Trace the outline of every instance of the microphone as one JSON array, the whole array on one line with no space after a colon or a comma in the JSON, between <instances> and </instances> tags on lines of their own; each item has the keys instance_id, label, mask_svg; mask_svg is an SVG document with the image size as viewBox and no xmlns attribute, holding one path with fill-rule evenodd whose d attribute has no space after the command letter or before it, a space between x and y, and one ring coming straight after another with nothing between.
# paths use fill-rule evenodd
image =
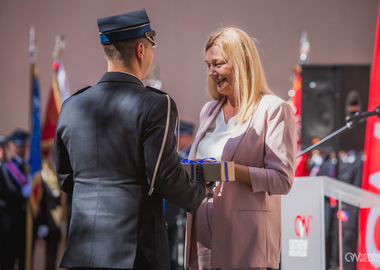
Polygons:
<instances>
[{"instance_id":1,"label":"microphone","mask_svg":"<svg viewBox=\"0 0 380 270\"><path fill-rule=\"evenodd\" d=\"M345 120L348 124L350 122L354 123L361 120L362 119L377 115L379 118L380 116L380 106L377 106L374 111L369 111L357 112L351 115L347 116L346 116Z\"/></svg>"}]
</instances>

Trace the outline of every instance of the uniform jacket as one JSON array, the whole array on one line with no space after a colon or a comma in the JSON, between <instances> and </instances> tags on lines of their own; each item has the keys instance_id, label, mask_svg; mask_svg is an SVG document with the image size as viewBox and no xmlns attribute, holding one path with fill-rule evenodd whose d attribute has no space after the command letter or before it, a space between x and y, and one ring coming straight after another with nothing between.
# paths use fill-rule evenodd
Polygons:
<instances>
[{"instance_id":1,"label":"uniform jacket","mask_svg":"<svg viewBox=\"0 0 380 270\"><path fill-rule=\"evenodd\" d=\"M0 165L0 251L0 268L4 267L5 270L9 266L8 263L12 265L16 257L19 261L18 265L19 269L23 269L25 262L26 216L26 200L23 195L21 186L6 167L5 162ZM25 174L24 168L18 164L16 160L12 160L13 164L17 166L20 171Z\"/></svg>"},{"instance_id":2,"label":"uniform jacket","mask_svg":"<svg viewBox=\"0 0 380 270\"><path fill-rule=\"evenodd\" d=\"M1 201L0 206L0 210L3 206L6 212L5 208L10 214L20 212L21 216L25 216L26 206L26 200L23 196L22 189L20 185L17 181L12 175L6 167L5 162L0 165L0 199ZM14 159L10 160L18 168L21 173L25 174L24 168Z\"/></svg>"},{"instance_id":3,"label":"uniform jacket","mask_svg":"<svg viewBox=\"0 0 380 270\"><path fill-rule=\"evenodd\" d=\"M216 187L213 198L211 259L213 267L218 268L236 269L256 267L271 267L278 268L280 258L281 224L281 194L287 194L291 189L294 175L296 154L296 134L294 114L290 105L274 95L264 95L259 102L253 115L243 124L237 126L234 133L225 145L222 155L222 161L229 161L248 166L251 186L239 181L224 183ZM220 111L225 99L220 101L211 101L204 106L200 115L200 125L189 158L195 158L197 147L212 123ZM188 213L187 228L186 266L197 270L197 253L195 240L193 236L193 215Z\"/></svg>"},{"instance_id":4,"label":"uniform jacket","mask_svg":"<svg viewBox=\"0 0 380 270\"><path fill-rule=\"evenodd\" d=\"M180 164L180 159L175 151L176 141L174 133L177 114L176 105L172 99L171 118L168 137L163 153L152 196L148 196L149 187L164 136L168 104L167 97L160 91L144 87L139 79L129 74L118 72L107 72L96 85L66 100L62 107L56 131L55 144L55 156L58 179L61 189L72 195L72 211L68 242L61 264L63 268L80 267L151 269L169 269L169 259L166 229L163 210L163 198L190 211L196 210L205 194L205 185L190 180Z\"/></svg>"}]
</instances>

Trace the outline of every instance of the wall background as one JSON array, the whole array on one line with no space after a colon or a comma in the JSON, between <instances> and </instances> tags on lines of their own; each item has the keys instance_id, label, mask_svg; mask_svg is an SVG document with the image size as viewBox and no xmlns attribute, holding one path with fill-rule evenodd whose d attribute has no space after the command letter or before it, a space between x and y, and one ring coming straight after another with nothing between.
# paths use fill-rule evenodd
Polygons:
<instances>
[{"instance_id":1,"label":"wall background","mask_svg":"<svg viewBox=\"0 0 380 270\"><path fill-rule=\"evenodd\" d=\"M32 25L36 31L36 41L38 49L37 62L40 72L40 91L42 106L42 122L44 118L45 107L52 75L52 53L54 48L56 35L65 34L67 44L62 56L72 92L91 84L96 84L107 68L99 41L96 19L138 9L145 8L151 20L152 29L156 30L158 46L155 50L155 63L158 67L164 90L176 100L182 119L198 123L199 110L209 98L205 90L206 80L206 67L204 63L203 48L208 36L218 28L226 26L240 27L259 42L257 43L270 88L284 99L288 99L287 92L292 86L292 69L298 62L300 37L302 32L307 31L311 47L309 58L309 64L371 64L373 53L378 5L378 0L236 0L191 0L69 0L61 1L39 0L0 1L0 134L9 134L17 127L29 130L29 82L30 78L29 65L29 29Z\"/></svg>"}]
</instances>

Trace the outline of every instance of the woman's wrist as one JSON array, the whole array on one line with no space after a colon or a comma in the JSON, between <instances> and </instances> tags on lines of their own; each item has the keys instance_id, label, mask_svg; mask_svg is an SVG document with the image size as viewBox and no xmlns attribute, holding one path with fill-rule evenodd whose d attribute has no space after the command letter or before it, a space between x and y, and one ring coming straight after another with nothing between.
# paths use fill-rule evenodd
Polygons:
<instances>
[{"instance_id":1,"label":"woman's wrist","mask_svg":"<svg viewBox=\"0 0 380 270\"><path fill-rule=\"evenodd\" d=\"M234 164L235 173L235 177L236 181L244 182L245 184L250 185L251 185L251 183L250 179L248 166L243 165L234 163L236 164Z\"/></svg>"}]
</instances>

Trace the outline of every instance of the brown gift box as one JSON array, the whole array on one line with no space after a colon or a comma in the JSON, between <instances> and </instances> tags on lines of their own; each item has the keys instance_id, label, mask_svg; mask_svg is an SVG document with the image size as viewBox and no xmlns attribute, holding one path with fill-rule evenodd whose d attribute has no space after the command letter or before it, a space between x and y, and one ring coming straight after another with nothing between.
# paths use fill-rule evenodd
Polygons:
<instances>
[{"instance_id":1,"label":"brown gift box","mask_svg":"<svg viewBox=\"0 0 380 270\"><path fill-rule=\"evenodd\" d=\"M219 181L226 182L231 181L235 181L235 179L234 162L232 161L225 162L223 161L215 161L208 163L206 162L202 163L203 169L204 179L206 182L211 181L209 182ZM193 169L193 177L195 180L196 176L196 167L197 163L182 163L183 168L184 168L191 178L192 176L192 167ZM227 166L227 175L226 172L225 170ZM228 174L228 178L227 180L227 176Z\"/></svg>"}]
</instances>

